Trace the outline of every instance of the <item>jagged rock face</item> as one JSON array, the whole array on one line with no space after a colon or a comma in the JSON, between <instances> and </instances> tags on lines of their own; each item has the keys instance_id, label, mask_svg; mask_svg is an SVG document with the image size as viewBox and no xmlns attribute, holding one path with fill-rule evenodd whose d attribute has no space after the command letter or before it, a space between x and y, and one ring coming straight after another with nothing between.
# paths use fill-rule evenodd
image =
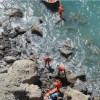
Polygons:
<instances>
[{"instance_id":1,"label":"jagged rock face","mask_svg":"<svg viewBox=\"0 0 100 100\"><path fill-rule=\"evenodd\" d=\"M90 96L89 95L85 95L82 93L69 87L68 87L64 94L64 99L62 100L89 100Z\"/></svg>"},{"instance_id":2,"label":"jagged rock face","mask_svg":"<svg viewBox=\"0 0 100 100\"><path fill-rule=\"evenodd\" d=\"M35 62L28 60L17 60L19 61L15 61L8 71L9 77L12 82L15 83L19 84L20 83L24 83L35 84L38 78L37 75L36 66Z\"/></svg>"}]
</instances>

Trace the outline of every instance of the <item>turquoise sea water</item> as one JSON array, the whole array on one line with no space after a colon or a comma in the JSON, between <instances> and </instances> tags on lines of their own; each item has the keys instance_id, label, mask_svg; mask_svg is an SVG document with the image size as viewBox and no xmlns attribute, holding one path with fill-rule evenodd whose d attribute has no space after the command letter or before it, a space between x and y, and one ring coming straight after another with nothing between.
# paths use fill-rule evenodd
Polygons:
<instances>
[{"instance_id":1,"label":"turquoise sea water","mask_svg":"<svg viewBox=\"0 0 100 100\"><path fill-rule=\"evenodd\" d=\"M100 1L87 1L83 0L79 1L73 0L70 1L66 0L62 0L62 4L64 7L64 11L63 15L66 21L64 23L63 21L57 25L55 24L57 16L57 12L53 12L48 9L47 8L45 5L38 0L8 0L0 2L0 6L1 18L5 17L5 6L6 8L6 9L13 8L19 8L23 11L24 15L24 18L20 20L14 20L10 23L14 26L18 25L19 26L26 28L26 29L32 25L32 23L38 23L38 17L42 17L45 21L46 22L39 26L43 29L44 33L44 37L42 38L36 36L32 37L30 36L31 40L32 38L33 44L28 48L32 48L33 52L35 50L31 47L33 46L36 47L34 54L39 54L36 52L40 52L40 54L39 56L41 61L42 58L45 54L45 52L50 52L53 57L54 57L54 62L51 64L56 65L57 63L61 63L65 64L68 69L75 73L77 73L84 70L87 75L87 79L90 80L85 84L92 90L96 90L94 91L98 94L100 94ZM58 50L59 47L62 47L65 40L69 40L73 42L76 47L75 55L72 60L76 61L78 63L77 67L73 67L70 63L63 58L61 58L59 53ZM71 16L76 13L80 16L81 16L82 20L85 20L86 22L85 24L81 24L74 21L72 21L74 20L68 17ZM74 28L73 29L73 31L67 31L68 27ZM92 83L89 81L93 81ZM38 62L41 63L41 62L42 61Z\"/></svg>"}]
</instances>

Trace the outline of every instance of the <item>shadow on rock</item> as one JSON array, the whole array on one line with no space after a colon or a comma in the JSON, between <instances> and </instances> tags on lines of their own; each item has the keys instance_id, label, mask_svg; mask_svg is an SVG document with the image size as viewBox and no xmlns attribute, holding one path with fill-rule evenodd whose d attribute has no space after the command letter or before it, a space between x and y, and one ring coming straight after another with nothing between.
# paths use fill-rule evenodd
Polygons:
<instances>
[{"instance_id":1,"label":"shadow on rock","mask_svg":"<svg viewBox=\"0 0 100 100\"><path fill-rule=\"evenodd\" d=\"M28 98L27 93L26 91L16 91L13 93L16 99L17 100L29 100L29 96Z\"/></svg>"}]
</instances>

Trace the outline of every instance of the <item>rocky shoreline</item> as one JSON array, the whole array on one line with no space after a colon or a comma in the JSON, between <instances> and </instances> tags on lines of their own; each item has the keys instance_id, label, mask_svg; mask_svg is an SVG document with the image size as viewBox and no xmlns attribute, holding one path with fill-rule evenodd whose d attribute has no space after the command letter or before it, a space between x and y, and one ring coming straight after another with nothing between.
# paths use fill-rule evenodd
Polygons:
<instances>
[{"instance_id":1,"label":"rocky shoreline","mask_svg":"<svg viewBox=\"0 0 100 100\"><path fill-rule=\"evenodd\" d=\"M53 81L54 83L56 79L60 79L62 83L62 86L60 90L63 95L59 95L61 94L57 93L58 100L100 100L100 96L96 96L92 95L92 91L88 91L90 90L84 85L86 80L86 76L84 72L78 73L80 74L75 74L71 72L66 69L66 78L65 78L62 73L61 77L57 76L57 74L56 72L52 74L51 72L42 65L38 65L40 64L38 63L40 59L34 56L30 49L30 52L27 52L27 51L29 44L31 44L32 41L30 39L27 34L28 30L20 28L21 27L14 27L9 24L6 24L6 27L4 24L3 29L3 30L4 31L0 32L0 100L43 100L44 94L45 92L53 87ZM62 48L58 48L58 53L60 50L61 56L68 60L75 66L77 66L77 63L73 61L71 61L71 58L74 56L76 48L75 47L70 41L65 41L64 47L63 45ZM32 32L29 34L33 34L38 36L42 38L44 34L43 35L43 31L40 26L36 24L32 24L31 28L29 30ZM12 9L14 10L10 12L9 17L7 20L9 22L11 18L21 18L24 16L20 9ZM41 24L45 21L44 20L40 18L38 19L39 23L40 24ZM25 42L20 43L19 38L20 36L21 38L21 40ZM3 22L2 21L1 26L5 23ZM25 40L23 40L23 35L25 38ZM69 29L69 31L71 30L73 29Z\"/></svg>"}]
</instances>

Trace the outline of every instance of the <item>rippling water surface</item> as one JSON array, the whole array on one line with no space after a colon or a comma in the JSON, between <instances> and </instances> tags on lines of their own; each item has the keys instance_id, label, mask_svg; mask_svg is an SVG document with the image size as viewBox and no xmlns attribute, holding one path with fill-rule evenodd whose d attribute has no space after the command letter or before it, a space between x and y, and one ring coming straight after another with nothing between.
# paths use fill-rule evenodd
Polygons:
<instances>
[{"instance_id":1,"label":"rippling water surface","mask_svg":"<svg viewBox=\"0 0 100 100\"><path fill-rule=\"evenodd\" d=\"M64 11L63 15L65 19L65 22L62 21L62 22L57 25L55 25L57 14L56 12L52 12L48 9L47 9L45 5L38 0L0 0L0 11L1 15L0 20L4 19L3 20L7 18L7 13L9 9L15 8L19 8L22 10L24 14L24 18L20 19L12 19L10 23L11 24L15 27L15 26L19 26L24 28L27 29L34 23L39 24L38 22L38 18L41 17L45 20L45 21L46 22L39 26L43 29L44 33L44 37L42 38L35 36L29 35L29 39L30 37L32 41L32 43L27 51L33 50L35 52L33 52L36 56L39 52L39 55L40 61L47 51L51 53L51 54L54 58L52 65L56 65L58 63L63 63L66 65L66 69L67 68L75 73L77 73L81 71L85 71L87 75L87 79L90 80L86 83L88 87L90 87L91 90L95 90L94 94L95 93L100 94L100 5L99 7L100 1L88 1L82 0L78 1L70 0L72 1L64 0L62 2L62 3L64 7ZM75 47L76 45L76 50L75 55L72 60L74 60L78 63L77 67L73 68L73 65L72 65L67 61L63 58L61 58L59 53L58 50L59 47L62 47L65 40L69 40L74 43ZM71 15L76 14L80 16L81 16L82 20L87 22L85 24L81 24L76 22L69 18L69 16L73 16ZM68 27L70 27L74 29L74 31L67 31ZM23 35L23 39L19 37L21 42L22 42L24 46L24 37ZM36 47L36 49L32 48L35 47ZM30 31L27 32L27 33L28 34ZM41 64L41 60L39 63Z\"/></svg>"}]
</instances>

